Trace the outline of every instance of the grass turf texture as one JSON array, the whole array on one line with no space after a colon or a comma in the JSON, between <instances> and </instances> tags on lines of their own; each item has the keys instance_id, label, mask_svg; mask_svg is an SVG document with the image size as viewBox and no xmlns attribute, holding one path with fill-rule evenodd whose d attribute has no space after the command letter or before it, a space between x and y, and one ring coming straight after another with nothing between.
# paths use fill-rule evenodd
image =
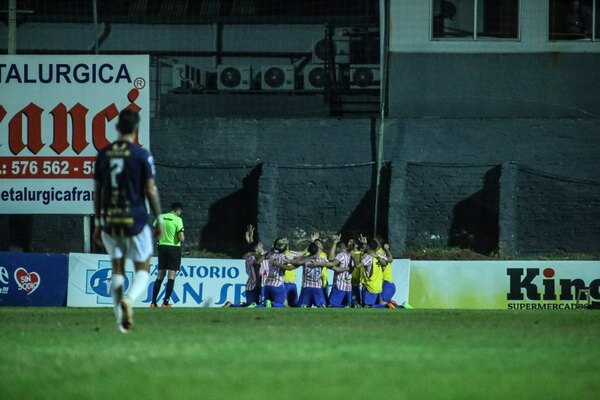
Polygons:
<instances>
[{"instance_id":1,"label":"grass turf texture","mask_svg":"<svg viewBox=\"0 0 600 400\"><path fill-rule=\"evenodd\" d=\"M116 332L111 309L57 309L0 308L0 399L261 399L475 399L539 399L597 398L600 388L600 314L592 311L499 311L319 309L136 309L134 332L126 336Z\"/></svg>"}]
</instances>

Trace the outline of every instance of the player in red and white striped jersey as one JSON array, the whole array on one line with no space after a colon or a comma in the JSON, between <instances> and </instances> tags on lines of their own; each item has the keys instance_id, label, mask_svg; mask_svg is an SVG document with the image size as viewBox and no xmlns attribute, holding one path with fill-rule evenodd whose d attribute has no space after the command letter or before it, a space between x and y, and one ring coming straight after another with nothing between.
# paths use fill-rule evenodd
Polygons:
<instances>
[{"instance_id":1,"label":"player in red and white striped jersey","mask_svg":"<svg viewBox=\"0 0 600 400\"><path fill-rule=\"evenodd\" d=\"M261 288L261 282L259 273L260 265L264 262L265 256L264 248L261 242L254 242L254 227L249 224L245 233L245 239L249 246L248 252L242 257L245 261L245 270L248 276L245 295L246 299L246 303L233 304L229 301L226 302L223 307L257 307L260 298Z\"/></svg>"},{"instance_id":2,"label":"player in red and white striped jersey","mask_svg":"<svg viewBox=\"0 0 600 400\"><path fill-rule=\"evenodd\" d=\"M256 306L259 302L261 287L261 283L259 273L260 266L264 260L264 251L262 248L262 244L258 243L254 248L254 253L249 253L244 256L245 260L245 267L248 278L246 285L246 305L251 307Z\"/></svg>"},{"instance_id":3,"label":"player in red and white striped jersey","mask_svg":"<svg viewBox=\"0 0 600 400\"><path fill-rule=\"evenodd\" d=\"M329 254L330 259L334 258L340 263L332 269L335 270L333 286L329 298L330 306L335 308L350 307L352 304L352 272L354 263L351 254L347 250L347 246L340 240L341 236L333 236L334 242Z\"/></svg>"},{"instance_id":4,"label":"player in red and white striped jersey","mask_svg":"<svg viewBox=\"0 0 600 400\"><path fill-rule=\"evenodd\" d=\"M328 259L320 256L320 247L314 242L308 246L308 255L309 259L304 262L303 279L301 292L299 300L300 307L312 307L310 306L322 307L326 307L326 301L323 289L322 276L322 272L323 268L332 268L338 265L338 261L329 262Z\"/></svg>"},{"instance_id":5,"label":"player in red and white striped jersey","mask_svg":"<svg viewBox=\"0 0 600 400\"><path fill-rule=\"evenodd\" d=\"M268 255L268 269L264 284L265 290L265 307L284 307L286 302L286 294L284 284L285 270L292 270L297 268L305 261L297 257L303 253L290 252L286 254L289 249L288 239L283 238L279 238L275 240L273 247L273 252Z\"/></svg>"}]
</instances>

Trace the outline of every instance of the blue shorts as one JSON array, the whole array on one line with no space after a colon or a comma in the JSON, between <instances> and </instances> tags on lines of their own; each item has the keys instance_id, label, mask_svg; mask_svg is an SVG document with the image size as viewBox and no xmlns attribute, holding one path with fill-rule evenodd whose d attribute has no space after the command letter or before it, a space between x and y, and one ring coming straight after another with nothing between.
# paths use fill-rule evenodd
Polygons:
<instances>
[{"instance_id":1,"label":"blue shorts","mask_svg":"<svg viewBox=\"0 0 600 400\"><path fill-rule=\"evenodd\" d=\"M352 291L343 291L338 289L337 287L333 286L330 294L329 299L330 305L336 308L341 308L352 305Z\"/></svg>"},{"instance_id":2,"label":"blue shorts","mask_svg":"<svg viewBox=\"0 0 600 400\"><path fill-rule=\"evenodd\" d=\"M383 281L383 287L382 291L381 296L384 302L386 302L386 303L391 301L396 291L396 287L394 283L392 282L387 281Z\"/></svg>"},{"instance_id":3,"label":"blue shorts","mask_svg":"<svg viewBox=\"0 0 600 400\"><path fill-rule=\"evenodd\" d=\"M245 295L247 304L255 303L257 304L259 303L260 293L260 287L256 286L254 289L250 290L246 290Z\"/></svg>"},{"instance_id":4,"label":"blue shorts","mask_svg":"<svg viewBox=\"0 0 600 400\"><path fill-rule=\"evenodd\" d=\"M286 297L285 287L282 285L277 287L273 286L264 286L265 292L265 300L271 300L273 307L283 307Z\"/></svg>"},{"instance_id":5,"label":"blue shorts","mask_svg":"<svg viewBox=\"0 0 600 400\"><path fill-rule=\"evenodd\" d=\"M365 305L372 306L380 303L380 301L379 301L381 293L372 293L367 290L363 290L362 295L363 301L363 305Z\"/></svg>"},{"instance_id":6,"label":"blue shorts","mask_svg":"<svg viewBox=\"0 0 600 400\"><path fill-rule=\"evenodd\" d=\"M323 288L302 288L299 300L299 305L309 307L313 306L320 307L326 305L326 301L324 295Z\"/></svg>"},{"instance_id":7,"label":"blue shorts","mask_svg":"<svg viewBox=\"0 0 600 400\"><path fill-rule=\"evenodd\" d=\"M289 307L297 307L298 298L297 287L295 283L284 283L284 285L286 293L286 297L288 304Z\"/></svg>"}]
</instances>

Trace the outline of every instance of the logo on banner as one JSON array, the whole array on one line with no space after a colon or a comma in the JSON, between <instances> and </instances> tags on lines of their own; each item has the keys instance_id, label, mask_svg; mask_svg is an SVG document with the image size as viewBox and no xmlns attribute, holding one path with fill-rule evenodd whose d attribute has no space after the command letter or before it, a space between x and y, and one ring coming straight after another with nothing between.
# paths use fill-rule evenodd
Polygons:
<instances>
[{"instance_id":1,"label":"logo on banner","mask_svg":"<svg viewBox=\"0 0 600 400\"><path fill-rule=\"evenodd\" d=\"M540 268L507 268L507 274L509 277L509 291L507 294L507 300L511 301L522 301L524 300L540 302L575 301L578 293L585 288L589 288L589 294L592 299L596 300L600 300L600 278L587 283L582 278L555 279L555 270L552 268L545 268L542 272L543 277L541 286L534 282L540 275ZM572 307L568 304L550 303L528 304L509 304L509 308L557 309L576 308ZM558 294L558 289L560 289L560 294Z\"/></svg>"},{"instance_id":2,"label":"logo on banner","mask_svg":"<svg viewBox=\"0 0 600 400\"><path fill-rule=\"evenodd\" d=\"M0 295L9 293L8 292L9 276L8 272L6 268L2 266L0 266Z\"/></svg>"},{"instance_id":3,"label":"logo on banner","mask_svg":"<svg viewBox=\"0 0 600 400\"><path fill-rule=\"evenodd\" d=\"M100 260L98 263L98 269L90 269L86 270L86 294L96 294L97 304L112 304L112 301L110 289L112 276L112 267L110 261ZM125 271L125 277L124 290L126 291L132 278L132 272Z\"/></svg>"},{"instance_id":4,"label":"logo on banner","mask_svg":"<svg viewBox=\"0 0 600 400\"><path fill-rule=\"evenodd\" d=\"M26 291L28 295L32 294L39 286L41 281L40 275L36 272L28 272L25 268L21 267L16 269L14 273L14 278L16 282L19 289Z\"/></svg>"}]
</instances>

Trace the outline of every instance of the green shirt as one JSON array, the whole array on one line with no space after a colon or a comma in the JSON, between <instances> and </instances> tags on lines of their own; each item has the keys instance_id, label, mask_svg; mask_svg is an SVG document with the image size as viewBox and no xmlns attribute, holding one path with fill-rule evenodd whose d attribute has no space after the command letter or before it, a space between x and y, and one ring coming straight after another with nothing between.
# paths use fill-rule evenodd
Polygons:
<instances>
[{"instance_id":1,"label":"green shirt","mask_svg":"<svg viewBox=\"0 0 600 400\"><path fill-rule=\"evenodd\" d=\"M184 231L183 221L180 217L174 214L169 212L161 215L163 219L163 233L159 241L159 245L176 246L181 246L181 243L178 237L178 233ZM154 225L155 227L158 221L154 221Z\"/></svg>"}]
</instances>

